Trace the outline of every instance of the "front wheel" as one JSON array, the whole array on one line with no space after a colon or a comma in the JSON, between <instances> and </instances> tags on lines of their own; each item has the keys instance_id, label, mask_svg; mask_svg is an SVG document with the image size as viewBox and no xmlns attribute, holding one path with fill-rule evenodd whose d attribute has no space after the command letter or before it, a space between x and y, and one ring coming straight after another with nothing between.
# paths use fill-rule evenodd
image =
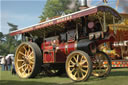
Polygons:
<instances>
[{"instance_id":1,"label":"front wheel","mask_svg":"<svg viewBox=\"0 0 128 85\"><path fill-rule=\"evenodd\" d=\"M16 51L15 60L15 68L17 73L19 77L24 78L30 78L34 77L40 72L42 63L42 56L40 48L38 47L36 43L28 42L24 42L20 44Z\"/></svg>"},{"instance_id":2,"label":"front wheel","mask_svg":"<svg viewBox=\"0 0 128 85\"><path fill-rule=\"evenodd\" d=\"M72 52L72 53L68 55L66 62L66 71L68 75L72 80L77 81L82 81L86 80L90 77L92 70L92 63L90 57L88 56L89 55L82 51L76 51Z\"/></svg>"},{"instance_id":3,"label":"front wheel","mask_svg":"<svg viewBox=\"0 0 128 85\"><path fill-rule=\"evenodd\" d=\"M111 71L111 61L109 57L106 53L100 51L98 52L94 55L93 61L92 59L93 63L93 70L92 74L97 77L103 77L108 76Z\"/></svg>"}]
</instances>

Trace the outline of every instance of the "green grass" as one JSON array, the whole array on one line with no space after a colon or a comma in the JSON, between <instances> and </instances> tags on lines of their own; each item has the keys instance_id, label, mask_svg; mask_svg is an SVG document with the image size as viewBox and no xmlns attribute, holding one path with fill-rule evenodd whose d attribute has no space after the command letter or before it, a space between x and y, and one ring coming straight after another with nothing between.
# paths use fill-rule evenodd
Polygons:
<instances>
[{"instance_id":1,"label":"green grass","mask_svg":"<svg viewBox=\"0 0 128 85\"><path fill-rule=\"evenodd\" d=\"M109 77L103 78L98 78L91 76L88 81L82 82L74 82L67 77L66 76L60 77L54 76L56 77L45 77L41 76L31 79L21 79L17 76L15 75L11 75L11 72L9 71L0 71L0 85L128 85L128 68L120 68L116 69L112 69L112 71Z\"/></svg>"}]
</instances>

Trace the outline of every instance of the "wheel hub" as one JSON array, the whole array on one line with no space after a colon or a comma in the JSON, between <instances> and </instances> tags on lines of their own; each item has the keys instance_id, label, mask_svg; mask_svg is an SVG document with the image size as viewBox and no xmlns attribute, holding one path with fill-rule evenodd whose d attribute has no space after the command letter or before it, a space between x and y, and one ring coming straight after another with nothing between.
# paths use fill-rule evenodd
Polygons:
<instances>
[{"instance_id":1,"label":"wheel hub","mask_svg":"<svg viewBox=\"0 0 128 85\"><path fill-rule=\"evenodd\" d=\"M79 65L80 64L76 63L76 67L79 67Z\"/></svg>"},{"instance_id":2,"label":"wheel hub","mask_svg":"<svg viewBox=\"0 0 128 85\"><path fill-rule=\"evenodd\" d=\"M26 64L29 64L29 61L25 56L24 60Z\"/></svg>"}]
</instances>

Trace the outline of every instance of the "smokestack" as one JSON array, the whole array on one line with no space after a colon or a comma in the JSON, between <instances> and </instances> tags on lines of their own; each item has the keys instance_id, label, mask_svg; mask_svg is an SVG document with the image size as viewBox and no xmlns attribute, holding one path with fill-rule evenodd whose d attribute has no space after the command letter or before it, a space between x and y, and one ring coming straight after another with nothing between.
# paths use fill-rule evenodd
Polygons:
<instances>
[{"instance_id":1,"label":"smokestack","mask_svg":"<svg viewBox=\"0 0 128 85\"><path fill-rule=\"evenodd\" d=\"M80 10L88 8L87 1L88 0L79 0L80 6L79 8Z\"/></svg>"},{"instance_id":2,"label":"smokestack","mask_svg":"<svg viewBox=\"0 0 128 85\"><path fill-rule=\"evenodd\" d=\"M87 8L87 0L80 0L80 5L81 7L85 7L86 6Z\"/></svg>"}]
</instances>

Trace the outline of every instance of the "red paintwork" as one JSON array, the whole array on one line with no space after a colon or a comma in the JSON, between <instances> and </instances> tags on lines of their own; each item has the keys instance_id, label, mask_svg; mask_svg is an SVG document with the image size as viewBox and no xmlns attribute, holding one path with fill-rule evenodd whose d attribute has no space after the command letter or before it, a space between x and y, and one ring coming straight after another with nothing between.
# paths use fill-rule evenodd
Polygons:
<instances>
[{"instance_id":1,"label":"red paintwork","mask_svg":"<svg viewBox=\"0 0 128 85\"><path fill-rule=\"evenodd\" d=\"M116 31L116 35L114 35L115 37L115 41L117 41L128 40L128 30L122 29L119 30L118 28ZM110 30L109 33L114 34L115 34L113 30Z\"/></svg>"},{"instance_id":2,"label":"red paintwork","mask_svg":"<svg viewBox=\"0 0 128 85\"><path fill-rule=\"evenodd\" d=\"M61 43L57 46L56 47L54 51L53 49L53 45L50 44L50 41L46 42L45 41L45 45L43 42L41 47L43 51L43 63L55 63L53 62L58 63L64 63L66 59L66 56L73 51L76 50L75 46L75 42L63 43L64 42ZM50 54L51 52L51 56Z\"/></svg>"},{"instance_id":3,"label":"red paintwork","mask_svg":"<svg viewBox=\"0 0 128 85\"><path fill-rule=\"evenodd\" d=\"M112 34L109 35L109 36L102 40L98 40L97 43L97 45L99 45L103 43L111 41L111 42L115 41L115 36Z\"/></svg>"},{"instance_id":4,"label":"red paintwork","mask_svg":"<svg viewBox=\"0 0 128 85\"><path fill-rule=\"evenodd\" d=\"M56 49L56 54L55 59L56 57L56 63L64 63L66 60L66 54L67 56L66 48L65 47L66 43L60 43L59 47L58 45L59 49Z\"/></svg>"},{"instance_id":5,"label":"red paintwork","mask_svg":"<svg viewBox=\"0 0 128 85\"><path fill-rule=\"evenodd\" d=\"M47 54L47 51L44 51L43 54L43 63L54 63L55 62L54 59L54 51L49 51Z\"/></svg>"},{"instance_id":6,"label":"red paintwork","mask_svg":"<svg viewBox=\"0 0 128 85\"><path fill-rule=\"evenodd\" d=\"M68 47L67 50L68 54L77 49L75 47L75 42L72 43L68 43Z\"/></svg>"},{"instance_id":7,"label":"red paintwork","mask_svg":"<svg viewBox=\"0 0 128 85\"><path fill-rule=\"evenodd\" d=\"M53 46L45 46L44 50L50 51L48 50L53 50Z\"/></svg>"},{"instance_id":8,"label":"red paintwork","mask_svg":"<svg viewBox=\"0 0 128 85\"><path fill-rule=\"evenodd\" d=\"M59 47L58 45L59 49L57 50L60 50L62 52L66 55L67 53L65 47L66 43L60 43Z\"/></svg>"}]
</instances>

